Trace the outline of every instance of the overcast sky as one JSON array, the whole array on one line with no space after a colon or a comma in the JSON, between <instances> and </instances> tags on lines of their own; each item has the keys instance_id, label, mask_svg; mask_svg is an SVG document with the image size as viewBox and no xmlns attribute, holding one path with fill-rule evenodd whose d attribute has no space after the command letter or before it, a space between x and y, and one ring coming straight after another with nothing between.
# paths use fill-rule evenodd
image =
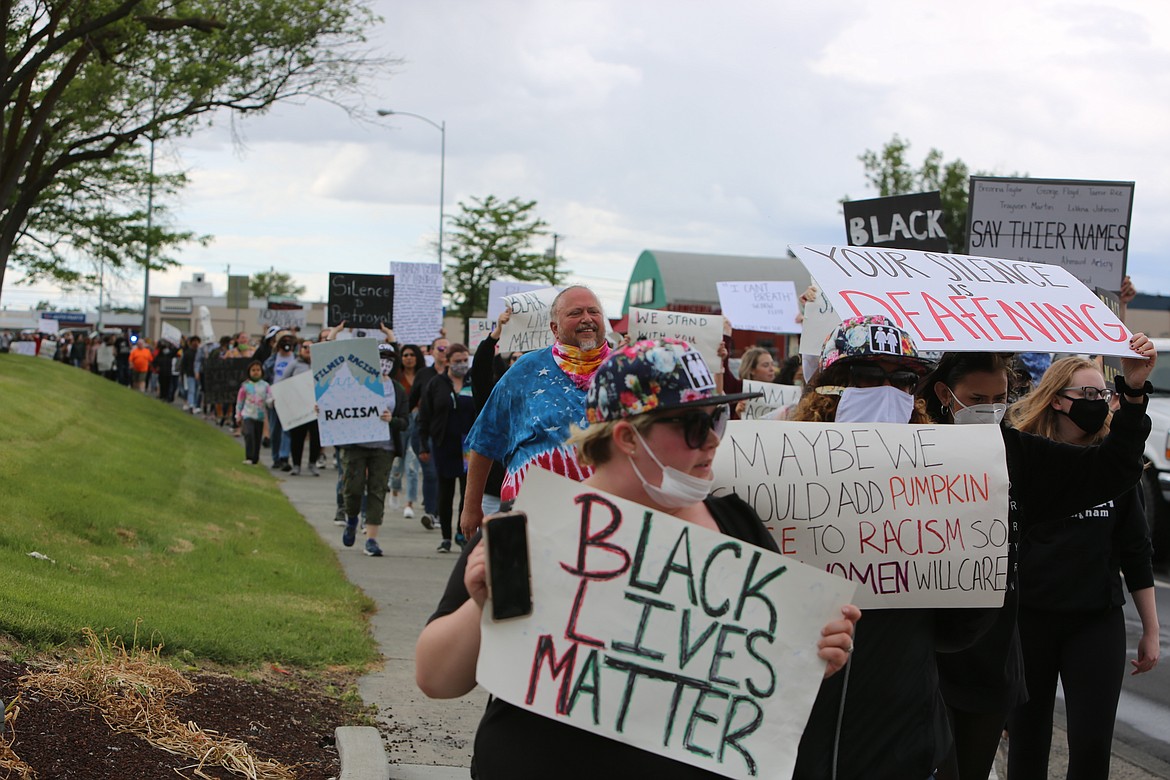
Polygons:
<instances>
[{"instance_id":1,"label":"overcast sky","mask_svg":"<svg viewBox=\"0 0 1170 780\"><path fill-rule=\"evenodd\" d=\"M536 200L574 280L592 285L616 317L634 261L644 248L778 257L790 243L845 243L840 197L869 198L858 154L881 147L895 132L911 142L910 159L917 164L932 146L978 170L1045 177L1136 181L1128 268L1140 291L1170 293L1170 266L1162 260L1170 239L1170 173L1165 137L1170 114L1170 3L1122 0L1107 3L987 0L979 4L826 0L820 2L648 0L547 1L531 0L376 0L383 22L371 36L383 53L403 61L367 86L367 106L413 112L446 124L446 213L474 195ZM324 297L328 271L386 273L390 261L433 259L439 218L440 132L422 121L401 116L361 125L330 104L288 105L242 125L247 148L234 148L227 121L186 140L166 162L189 170L192 183L175 209L178 226L215 237L209 246L186 248L181 269L151 275L152 294L177 294L180 281L201 270L222 291L227 274L250 274L273 267L291 273L314 299ZM42 298L93 305L97 296L59 296L43 285L25 291L8 284L2 303L25 307ZM114 291L120 303L141 303L140 276Z\"/></svg>"}]
</instances>

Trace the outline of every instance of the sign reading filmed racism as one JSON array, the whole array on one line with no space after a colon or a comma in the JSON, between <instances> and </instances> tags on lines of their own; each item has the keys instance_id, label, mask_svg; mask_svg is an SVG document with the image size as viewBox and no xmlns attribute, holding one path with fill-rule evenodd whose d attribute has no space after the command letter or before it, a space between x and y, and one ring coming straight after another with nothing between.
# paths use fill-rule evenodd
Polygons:
<instances>
[{"instance_id":1,"label":"sign reading filmed racism","mask_svg":"<svg viewBox=\"0 0 1170 780\"><path fill-rule=\"evenodd\" d=\"M254 361L250 358L211 358L203 363L202 377L205 401L210 404L231 404L233 409L238 397L238 392L242 384L248 377L248 366Z\"/></svg>"},{"instance_id":2,"label":"sign reading filmed racism","mask_svg":"<svg viewBox=\"0 0 1170 780\"><path fill-rule=\"evenodd\" d=\"M917 425L731 421L728 426L712 467L716 477L715 495L734 492L754 507L785 555L857 583L856 605L864 608L1000 607L1008 580L1008 480L1002 436L997 426Z\"/></svg>"},{"instance_id":3,"label":"sign reading filmed racism","mask_svg":"<svg viewBox=\"0 0 1170 780\"><path fill-rule=\"evenodd\" d=\"M552 301L556 298L558 291L556 287L545 287L537 290L518 293L504 297L505 303L511 308L512 314L507 323L502 326L500 338L497 346L500 353L507 353L517 351L526 352L551 346L555 340L550 327Z\"/></svg>"},{"instance_id":4,"label":"sign reading filmed racism","mask_svg":"<svg viewBox=\"0 0 1170 780\"><path fill-rule=\"evenodd\" d=\"M311 357L321 446L355 444L386 440L389 436L388 424L379 417L387 408L381 376L377 339L355 338L342 341L315 343L311 345Z\"/></svg>"},{"instance_id":5,"label":"sign reading filmed racism","mask_svg":"<svg viewBox=\"0 0 1170 780\"><path fill-rule=\"evenodd\" d=\"M393 328L394 277L389 275L377 275L344 273L330 273L328 303L327 326L336 326L343 322L350 328L378 330L381 323Z\"/></svg>"},{"instance_id":6,"label":"sign reading filmed racism","mask_svg":"<svg viewBox=\"0 0 1170 780\"><path fill-rule=\"evenodd\" d=\"M940 192L930 192L843 202L843 207L849 246L872 246L894 248L910 248L925 251L949 252L949 243L942 225L943 214Z\"/></svg>"},{"instance_id":7,"label":"sign reading filmed racism","mask_svg":"<svg viewBox=\"0 0 1170 780\"><path fill-rule=\"evenodd\" d=\"M1134 187L1134 182L974 177L970 180L968 249L982 256L1049 264L1063 267L1090 289L1100 287L1119 292L1126 267Z\"/></svg>"},{"instance_id":8,"label":"sign reading filmed racism","mask_svg":"<svg viewBox=\"0 0 1170 780\"><path fill-rule=\"evenodd\" d=\"M699 351L711 372L716 374L723 369L717 351L722 341L723 321L720 315L679 312L628 307L628 334L632 342L647 339L673 338L686 342Z\"/></svg>"},{"instance_id":9,"label":"sign reading filmed racism","mask_svg":"<svg viewBox=\"0 0 1170 780\"><path fill-rule=\"evenodd\" d=\"M515 507L527 512L534 612L526 618L494 623L485 609L476 679L494 695L534 713L733 778L791 777L800 736L821 682L824 666L815 653L820 630L850 598L855 586L755 546L587 487L538 468L531 470Z\"/></svg>"},{"instance_id":10,"label":"sign reading filmed racism","mask_svg":"<svg viewBox=\"0 0 1170 780\"><path fill-rule=\"evenodd\" d=\"M764 418L782 408L798 403L802 394L802 387L793 385L783 385L770 382L764 382L744 379L743 384L743 392L760 392L764 394L761 398L747 400L740 418L746 420L752 420Z\"/></svg>"},{"instance_id":11,"label":"sign reading filmed racism","mask_svg":"<svg viewBox=\"0 0 1170 780\"><path fill-rule=\"evenodd\" d=\"M920 350L983 351L1025 351L1135 356L1127 344L1131 334L1109 307L1062 267L1038 263L898 249L792 245L791 249L821 284L837 312L843 316L884 315L911 334Z\"/></svg>"}]
</instances>

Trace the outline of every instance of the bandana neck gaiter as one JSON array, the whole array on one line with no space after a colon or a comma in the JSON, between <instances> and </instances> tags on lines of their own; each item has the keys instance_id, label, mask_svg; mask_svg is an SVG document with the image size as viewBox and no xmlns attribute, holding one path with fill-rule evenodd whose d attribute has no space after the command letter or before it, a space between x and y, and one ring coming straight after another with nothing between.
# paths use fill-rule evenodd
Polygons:
<instances>
[{"instance_id":1,"label":"bandana neck gaiter","mask_svg":"<svg viewBox=\"0 0 1170 780\"><path fill-rule=\"evenodd\" d=\"M597 348L587 351L571 345L555 342L552 347L552 356L558 366L580 389L585 390L601 364L610 355L610 347L607 341L602 340L601 345Z\"/></svg>"}]
</instances>

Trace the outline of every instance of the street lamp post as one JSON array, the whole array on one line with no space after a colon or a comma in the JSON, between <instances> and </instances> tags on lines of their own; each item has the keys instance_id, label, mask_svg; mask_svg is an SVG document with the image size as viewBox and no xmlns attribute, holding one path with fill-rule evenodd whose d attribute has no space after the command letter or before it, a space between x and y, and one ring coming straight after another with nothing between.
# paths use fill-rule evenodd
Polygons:
<instances>
[{"instance_id":1,"label":"street lamp post","mask_svg":"<svg viewBox=\"0 0 1170 780\"><path fill-rule=\"evenodd\" d=\"M393 110L379 109L376 113L381 117L394 116L406 116L415 118L425 122L438 130L441 135L441 162L440 185L440 213L438 247L438 259L441 270L442 266L444 223L445 186L445 121L436 122L424 116L413 113Z\"/></svg>"}]
</instances>

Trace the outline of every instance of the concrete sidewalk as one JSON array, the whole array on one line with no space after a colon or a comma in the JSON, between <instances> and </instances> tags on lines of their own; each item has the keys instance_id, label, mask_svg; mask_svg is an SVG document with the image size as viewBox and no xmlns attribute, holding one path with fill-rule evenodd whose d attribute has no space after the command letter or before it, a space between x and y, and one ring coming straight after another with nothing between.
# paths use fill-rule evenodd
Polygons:
<instances>
[{"instance_id":1,"label":"concrete sidewalk","mask_svg":"<svg viewBox=\"0 0 1170 780\"><path fill-rule=\"evenodd\" d=\"M437 701L426 698L414 684L414 647L418 634L439 601L457 554L435 552L440 537L438 531L426 530L420 525L421 503L414 519L403 519L402 511L387 504L385 522L379 538L385 557L371 558L362 553L364 538L360 533L354 548L342 547L340 527L334 525L336 473L330 465L319 478L275 472L289 501L336 551L346 576L378 604L370 624L385 660L382 670L360 678L359 692L365 702L377 707L380 730L387 747L391 780L451 780L468 777L474 735L488 695L481 688L458 700ZM1164 764L1115 742L1110 777L1114 780L1154 780L1170 776ZM1063 777L1067 766L1067 738L1058 717L1050 767L1050 777ZM1004 778L1002 761L997 761L998 778Z\"/></svg>"}]
</instances>

